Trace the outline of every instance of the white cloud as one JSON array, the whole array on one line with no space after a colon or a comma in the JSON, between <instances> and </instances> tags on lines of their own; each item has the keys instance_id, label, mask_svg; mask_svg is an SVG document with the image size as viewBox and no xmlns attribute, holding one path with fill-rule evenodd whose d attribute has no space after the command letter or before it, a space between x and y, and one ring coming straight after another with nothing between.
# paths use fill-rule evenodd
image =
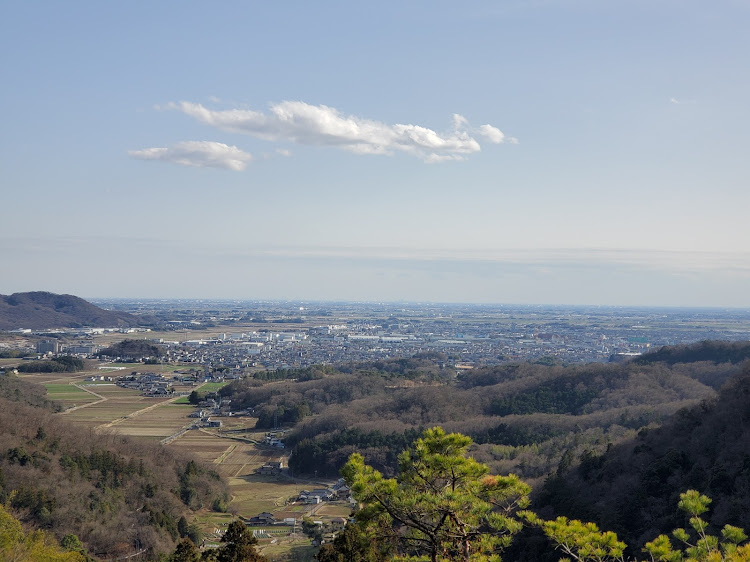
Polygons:
<instances>
[{"instance_id":1,"label":"white cloud","mask_svg":"<svg viewBox=\"0 0 750 562\"><path fill-rule=\"evenodd\" d=\"M669 103L674 104L680 104L681 102L677 99L673 97L672 97L669 99Z\"/></svg>"},{"instance_id":2,"label":"white cloud","mask_svg":"<svg viewBox=\"0 0 750 562\"><path fill-rule=\"evenodd\" d=\"M170 103L166 108L178 110L201 122L228 132L249 134L262 140L292 142L304 145L331 146L359 154L380 154L391 155L397 152L410 154L429 162L448 160L461 160L462 156L481 151L481 145L472 135L467 118L457 114L453 116L453 130L446 133L439 133L423 126L408 124L398 124L390 125L373 120L343 115L336 109L323 105L314 106L300 101L285 101L271 105L269 113L247 109L213 110L205 107L200 103L184 102ZM505 136L498 128L485 124L475 132L487 138L492 142L503 142Z\"/></svg>"},{"instance_id":3,"label":"white cloud","mask_svg":"<svg viewBox=\"0 0 750 562\"><path fill-rule=\"evenodd\" d=\"M479 129L479 134L486 138L489 141L498 144L505 140L505 136L501 130L491 125L482 125Z\"/></svg>"},{"instance_id":4,"label":"white cloud","mask_svg":"<svg viewBox=\"0 0 750 562\"><path fill-rule=\"evenodd\" d=\"M248 162L252 160L252 155L243 151L235 146L230 146L222 143L209 141L187 141L178 143L171 148L159 147L128 151L131 157L139 159L164 161L187 166L202 167L211 167L222 168L237 171L245 170Z\"/></svg>"},{"instance_id":5,"label":"white cloud","mask_svg":"<svg viewBox=\"0 0 750 562\"><path fill-rule=\"evenodd\" d=\"M438 163L448 161L461 161L465 160L465 157L460 155L446 154L430 154L423 159L427 163Z\"/></svg>"},{"instance_id":6,"label":"white cloud","mask_svg":"<svg viewBox=\"0 0 750 562\"><path fill-rule=\"evenodd\" d=\"M468 125L468 120L463 116L459 114L454 114L453 117L454 129L458 129L464 127Z\"/></svg>"}]
</instances>

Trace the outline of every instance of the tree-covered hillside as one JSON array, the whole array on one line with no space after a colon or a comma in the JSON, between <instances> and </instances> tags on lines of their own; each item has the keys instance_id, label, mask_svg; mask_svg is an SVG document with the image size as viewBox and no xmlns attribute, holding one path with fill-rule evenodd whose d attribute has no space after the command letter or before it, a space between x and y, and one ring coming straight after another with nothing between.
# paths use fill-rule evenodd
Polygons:
<instances>
[{"instance_id":1,"label":"tree-covered hillside","mask_svg":"<svg viewBox=\"0 0 750 562\"><path fill-rule=\"evenodd\" d=\"M49 531L60 539L68 535L77 535L89 553L102 558L125 556L141 551L149 558L172 549L181 534L196 533L179 525L181 517L188 516L191 509L225 505L228 500L227 488L216 473L156 443L150 443L114 434L98 434L88 429L68 423L52 414L36 387L9 375L0 377L0 392L11 399L0 397L0 504L5 504L25 525Z\"/></svg>"},{"instance_id":2,"label":"tree-covered hillside","mask_svg":"<svg viewBox=\"0 0 750 562\"><path fill-rule=\"evenodd\" d=\"M749 344L736 345L726 361L714 352L710 359L687 363L650 361L566 366L522 363L480 368L456 375L456 370L443 358L417 358L305 370L308 376L287 378L279 374L236 382L221 390L236 406L254 408L261 427L272 427L275 420L292 428L285 441L294 451L289 466L298 473L335 476L352 451L362 452L368 462L388 475L394 474L396 454L423 429L435 425L470 436L477 443L471 453L497 473L517 472L538 487L546 476L574 461L584 453L599 454L609 446L635 435L644 426L659 423L682 408L713 398L717 389L742 368L734 359L750 349ZM701 360L707 355L700 350L717 348L714 342L704 342L693 350Z\"/></svg>"},{"instance_id":3,"label":"tree-covered hillside","mask_svg":"<svg viewBox=\"0 0 750 562\"><path fill-rule=\"evenodd\" d=\"M710 522L715 528L730 524L748 528L750 523L750 364L746 364L742 372L727 383L716 398L706 400L695 406L680 410L660 427L641 430L635 438L613 447L603 455L591 454L578 457L568 470L548 480L539 497L540 504L553 512L594 520L635 544L641 544L651 535L684 524L675 515L673 508L681 492L688 488L698 489L713 498Z\"/></svg>"},{"instance_id":4,"label":"tree-covered hillside","mask_svg":"<svg viewBox=\"0 0 750 562\"><path fill-rule=\"evenodd\" d=\"M153 344L147 341L141 340L126 339L101 350L98 354L100 357L121 358L127 360L156 359L164 356L164 347Z\"/></svg>"}]
</instances>

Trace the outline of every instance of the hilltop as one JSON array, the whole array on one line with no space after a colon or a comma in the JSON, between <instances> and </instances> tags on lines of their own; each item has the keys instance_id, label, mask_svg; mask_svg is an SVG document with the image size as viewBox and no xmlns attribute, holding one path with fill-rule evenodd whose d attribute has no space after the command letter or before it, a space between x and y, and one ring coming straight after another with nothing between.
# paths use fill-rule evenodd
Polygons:
<instances>
[{"instance_id":1,"label":"hilltop","mask_svg":"<svg viewBox=\"0 0 750 562\"><path fill-rule=\"evenodd\" d=\"M11 330L23 328L32 329L92 327L127 327L136 326L141 323L138 317L128 313L109 311L96 306L81 298L72 295L35 291L36 292L16 293L9 296L0 295L0 330Z\"/></svg>"}]
</instances>

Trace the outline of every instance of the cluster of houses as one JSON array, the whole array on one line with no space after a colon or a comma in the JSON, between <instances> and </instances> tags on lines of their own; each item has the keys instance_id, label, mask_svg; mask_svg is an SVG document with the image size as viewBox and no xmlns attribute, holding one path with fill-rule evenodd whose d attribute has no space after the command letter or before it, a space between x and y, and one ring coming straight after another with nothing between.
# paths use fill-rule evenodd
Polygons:
<instances>
[{"instance_id":1,"label":"cluster of houses","mask_svg":"<svg viewBox=\"0 0 750 562\"><path fill-rule=\"evenodd\" d=\"M294 503L302 503L306 505L315 505L325 501L352 501L349 488L343 479L339 479L334 485L326 488L315 489L308 491L302 491L296 499ZM301 523L300 519L293 517L277 518L272 512L263 512L244 521L250 527L289 526L295 526ZM326 520L316 520L312 522L321 527L323 542L334 539L336 533L342 530L349 521L343 517L336 517ZM280 471L285 466L281 457L278 462L267 463L259 470Z\"/></svg>"},{"instance_id":2,"label":"cluster of houses","mask_svg":"<svg viewBox=\"0 0 750 562\"><path fill-rule=\"evenodd\" d=\"M320 543L332 542L335 538L337 534L345 528L349 521L346 517L335 517L326 521L320 520L313 520L312 523L317 526L323 531L320 536L321 540ZM295 518L285 518L281 520L276 519L272 513L267 512L263 512L252 518L245 520L246 525L254 527L262 527L277 526L281 525L294 527L301 523ZM257 530L253 530L253 535L258 538L266 538L264 531L261 529ZM318 544L314 540L313 544Z\"/></svg>"},{"instance_id":3,"label":"cluster of houses","mask_svg":"<svg viewBox=\"0 0 750 562\"><path fill-rule=\"evenodd\" d=\"M309 491L303 490L299 495L296 501L301 503L314 505L326 501L347 500L350 496L350 489L343 479L339 479L334 485L328 488L313 489Z\"/></svg>"},{"instance_id":4,"label":"cluster of houses","mask_svg":"<svg viewBox=\"0 0 750 562\"><path fill-rule=\"evenodd\" d=\"M122 376L117 378L116 384L120 387L138 390L145 396L158 397L170 396L174 393L173 382L160 374L152 373L133 373L130 375Z\"/></svg>"},{"instance_id":5,"label":"cluster of houses","mask_svg":"<svg viewBox=\"0 0 750 562\"><path fill-rule=\"evenodd\" d=\"M344 529L349 522L348 518L340 517L335 517L327 520L313 520L312 523L319 528L321 532L319 536L320 541L314 539L313 544L316 545L331 542L335 539L338 533ZM276 519L272 513L267 512L263 512L254 517L244 520L248 526L255 527L286 526L295 527L301 523L295 518L285 518L281 520ZM267 535L263 529L253 530L253 535L258 538L267 538Z\"/></svg>"}]
</instances>

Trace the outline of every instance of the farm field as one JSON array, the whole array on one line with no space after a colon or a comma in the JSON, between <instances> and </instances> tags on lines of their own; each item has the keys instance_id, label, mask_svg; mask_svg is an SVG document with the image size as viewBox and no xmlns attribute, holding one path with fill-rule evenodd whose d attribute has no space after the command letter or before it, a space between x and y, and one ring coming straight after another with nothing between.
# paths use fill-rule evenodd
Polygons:
<instances>
[{"instance_id":1,"label":"farm field","mask_svg":"<svg viewBox=\"0 0 750 562\"><path fill-rule=\"evenodd\" d=\"M216 471L227 479L233 496L230 506L243 516L250 517L264 511L272 511L284 506L285 502L310 485L306 482L292 480L284 477L262 476L256 474L256 470L266 462L277 461L284 452L277 449L260 446L247 442L244 437L236 438L226 438L205 430L191 430L168 446L187 450L205 462L213 464Z\"/></svg>"},{"instance_id":2,"label":"farm field","mask_svg":"<svg viewBox=\"0 0 750 562\"><path fill-rule=\"evenodd\" d=\"M114 427L120 424L128 416L150 407L157 406L167 400L143 397L138 391L112 386L105 386L101 385L96 388L96 393L107 399L82 408L70 411L64 414L70 420L90 426L108 425Z\"/></svg>"},{"instance_id":3,"label":"farm field","mask_svg":"<svg viewBox=\"0 0 750 562\"><path fill-rule=\"evenodd\" d=\"M309 484L291 480L274 480L270 477L250 474L227 478L233 497L230 506L237 509L238 513L247 516L253 516L264 511L275 513L281 508L283 508L288 500L293 499L303 490L309 487ZM300 513L296 513L298 518Z\"/></svg>"},{"instance_id":4,"label":"farm field","mask_svg":"<svg viewBox=\"0 0 750 562\"><path fill-rule=\"evenodd\" d=\"M61 384L78 383L84 381L85 377L82 373L61 373L22 373L18 375L18 377L31 382L45 385L50 383Z\"/></svg>"},{"instance_id":5,"label":"farm field","mask_svg":"<svg viewBox=\"0 0 750 562\"><path fill-rule=\"evenodd\" d=\"M320 508L315 511L316 518L324 518L349 517L351 513L351 508L347 505L323 503Z\"/></svg>"},{"instance_id":6,"label":"farm field","mask_svg":"<svg viewBox=\"0 0 750 562\"><path fill-rule=\"evenodd\" d=\"M281 457L286 466L288 455L286 451L247 442L247 438L261 440L264 432L251 433L239 438L229 438L207 430L190 430L168 446L189 450L195 456L207 463L212 463L217 471L227 479L232 495L231 508L244 517L251 517L263 511L273 512L277 518L292 517L300 518L302 514L310 510L310 506L290 505L290 500L294 500L302 490L320 487L325 487L328 483L302 479L296 479L286 476L269 476L256 474L256 470L266 462L278 461ZM347 506L321 505L315 511L325 517L349 516L350 511Z\"/></svg>"},{"instance_id":7,"label":"farm field","mask_svg":"<svg viewBox=\"0 0 750 562\"><path fill-rule=\"evenodd\" d=\"M215 392L221 388L229 383L229 381L222 382L208 382L204 384L200 387L200 392L202 393Z\"/></svg>"},{"instance_id":8,"label":"farm field","mask_svg":"<svg viewBox=\"0 0 750 562\"><path fill-rule=\"evenodd\" d=\"M119 434L162 439L171 435L193 422L187 416L193 411L192 407L160 402L159 407L153 409L125 420L112 426Z\"/></svg>"},{"instance_id":9,"label":"farm field","mask_svg":"<svg viewBox=\"0 0 750 562\"><path fill-rule=\"evenodd\" d=\"M262 554L271 560L282 559L299 561L301 562L314 560L314 556L318 549L312 546L309 539L299 532L297 537L291 537L286 539L282 539L275 543L265 540L261 540L258 550Z\"/></svg>"},{"instance_id":10,"label":"farm field","mask_svg":"<svg viewBox=\"0 0 750 562\"><path fill-rule=\"evenodd\" d=\"M2 368L8 366L13 366L17 365L20 361L19 359L15 358L0 358L0 368Z\"/></svg>"},{"instance_id":11,"label":"farm field","mask_svg":"<svg viewBox=\"0 0 750 562\"><path fill-rule=\"evenodd\" d=\"M94 402L101 399L94 394L69 383L59 383L52 382L43 384L47 390L48 399L62 403L64 409Z\"/></svg>"}]
</instances>

